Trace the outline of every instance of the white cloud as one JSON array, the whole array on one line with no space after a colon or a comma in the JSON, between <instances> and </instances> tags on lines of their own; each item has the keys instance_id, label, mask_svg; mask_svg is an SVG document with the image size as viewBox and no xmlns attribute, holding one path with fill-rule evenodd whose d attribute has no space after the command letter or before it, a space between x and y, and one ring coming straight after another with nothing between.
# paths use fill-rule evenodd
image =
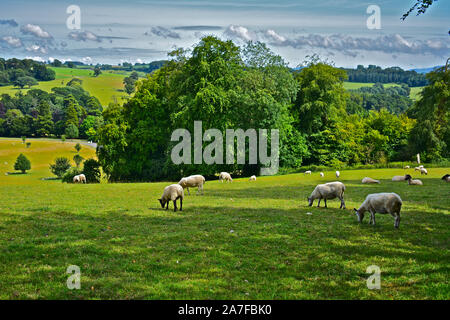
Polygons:
<instances>
[{"instance_id":1,"label":"white cloud","mask_svg":"<svg viewBox=\"0 0 450 320\"><path fill-rule=\"evenodd\" d=\"M52 39L52 36L47 32L43 30L40 26L31 24L27 24L21 27L21 32L24 34L29 34L39 38L46 39Z\"/></svg>"},{"instance_id":2,"label":"white cloud","mask_svg":"<svg viewBox=\"0 0 450 320\"><path fill-rule=\"evenodd\" d=\"M6 36L2 38L3 42L5 42L10 46L15 48L22 47L23 45L22 41L18 38L17 38L10 36Z\"/></svg>"},{"instance_id":3,"label":"white cloud","mask_svg":"<svg viewBox=\"0 0 450 320\"><path fill-rule=\"evenodd\" d=\"M93 60L92 59L92 58L88 56L83 58L82 57L81 62L83 62L85 64L91 64Z\"/></svg>"},{"instance_id":4,"label":"white cloud","mask_svg":"<svg viewBox=\"0 0 450 320\"><path fill-rule=\"evenodd\" d=\"M27 47L26 48L27 51L30 52L38 53L47 54L48 51L47 51L46 47L35 44L34 44Z\"/></svg>"},{"instance_id":5,"label":"white cloud","mask_svg":"<svg viewBox=\"0 0 450 320\"><path fill-rule=\"evenodd\" d=\"M178 33L166 28L159 26L155 27L152 27L152 28L150 32L154 35L158 36L159 37L177 39L181 39L180 35ZM145 35L149 35L148 31L143 34Z\"/></svg>"},{"instance_id":6,"label":"white cloud","mask_svg":"<svg viewBox=\"0 0 450 320\"><path fill-rule=\"evenodd\" d=\"M29 59L40 62L46 62L46 59L43 58L39 56L33 56L35 57L29 56L28 56L24 59Z\"/></svg>"},{"instance_id":7,"label":"white cloud","mask_svg":"<svg viewBox=\"0 0 450 320\"><path fill-rule=\"evenodd\" d=\"M68 36L70 40L71 39L77 41L90 41L101 42L101 38L95 34L89 31L73 31L75 32L70 32Z\"/></svg>"},{"instance_id":8,"label":"white cloud","mask_svg":"<svg viewBox=\"0 0 450 320\"><path fill-rule=\"evenodd\" d=\"M256 40L258 39L256 34L250 31L246 27L235 25L231 25L227 27L228 28L224 31L224 35L240 39L245 41L249 41Z\"/></svg>"}]
</instances>

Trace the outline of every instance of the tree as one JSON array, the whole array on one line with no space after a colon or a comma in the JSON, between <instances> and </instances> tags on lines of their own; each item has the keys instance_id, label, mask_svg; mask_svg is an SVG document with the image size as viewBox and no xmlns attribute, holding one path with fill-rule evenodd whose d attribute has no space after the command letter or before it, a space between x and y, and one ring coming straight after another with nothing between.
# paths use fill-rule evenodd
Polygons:
<instances>
[{"instance_id":1,"label":"tree","mask_svg":"<svg viewBox=\"0 0 450 320\"><path fill-rule=\"evenodd\" d=\"M52 132L53 128L52 114L51 114L49 102L45 100L41 100L40 104L39 105L39 114L36 120L35 124L36 130L36 134L41 137L47 136Z\"/></svg>"},{"instance_id":2,"label":"tree","mask_svg":"<svg viewBox=\"0 0 450 320\"><path fill-rule=\"evenodd\" d=\"M438 0L416 0L416 3L403 15L401 19L404 20L408 17L410 13L411 13L415 10L417 10L417 16L421 14L424 14L427 10L433 3L437 1Z\"/></svg>"},{"instance_id":3,"label":"tree","mask_svg":"<svg viewBox=\"0 0 450 320\"><path fill-rule=\"evenodd\" d=\"M75 139L73 138L78 138L79 134L79 130L78 129L74 124L70 123L66 128L65 130L65 134L68 138Z\"/></svg>"},{"instance_id":4,"label":"tree","mask_svg":"<svg viewBox=\"0 0 450 320\"><path fill-rule=\"evenodd\" d=\"M94 69L94 77L96 77L100 75L102 73L100 67L96 66Z\"/></svg>"},{"instance_id":5,"label":"tree","mask_svg":"<svg viewBox=\"0 0 450 320\"><path fill-rule=\"evenodd\" d=\"M125 77L123 81L125 90L127 94L131 95L134 92L135 88L135 84L136 80L135 80L131 77Z\"/></svg>"},{"instance_id":6,"label":"tree","mask_svg":"<svg viewBox=\"0 0 450 320\"><path fill-rule=\"evenodd\" d=\"M77 152L78 153L79 153L82 147L81 147L80 143L77 143L74 147Z\"/></svg>"},{"instance_id":7,"label":"tree","mask_svg":"<svg viewBox=\"0 0 450 320\"><path fill-rule=\"evenodd\" d=\"M26 172L26 171L31 169L31 163L27 157L21 153L17 158L15 163L14 165L14 169L16 170L20 170L24 175Z\"/></svg>"},{"instance_id":8,"label":"tree","mask_svg":"<svg viewBox=\"0 0 450 320\"><path fill-rule=\"evenodd\" d=\"M87 182L90 183L99 183L101 178L100 164L97 160L93 159L88 159L84 162L83 173L85 174Z\"/></svg>"},{"instance_id":9,"label":"tree","mask_svg":"<svg viewBox=\"0 0 450 320\"><path fill-rule=\"evenodd\" d=\"M61 135L61 141L64 143L66 140L66 135Z\"/></svg>"},{"instance_id":10,"label":"tree","mask_svg":"<svg viewBox=\"0 0 450 320\"><path fill-rule=\"evenodd\" d=\"M31 88L31 86L34 86L38 84L38 82L35 78L28 76L18 77L14 82L14 86L20 87L22 90L25 86L29 86L27 87Z\"/></svg>"},{"instance_id":11,"label":"tree","mask_svg":"<svg viewBox=\"0 0 450 320\"><path fill-rule=\"evenodd\" d=\"M77 154L73 157L73 159L77 167L78 169L80 165L84 158L81 155Z\"/></svg>"},{"instance_id":12,"label":"tree","mask_svg":"<svg viewBox=\"0 0 450 320\"><path fill-rule=\"evenodd\" d=\"M27 149L28 148L31 146L31 142L27 142L26 145Z\"/></svg>"},{"instance_id":13,"label":"tree","mask_svg":"<svg viewBox=\"0 0 450 320\"><path fill-rule=\"evenodd\" d=\"M62 178L66 171L71 168L70 160L68 158L64 157L58 157L57 159L56 157L54 164L50 164L50 171L54 174L59 178Z\"/></svg>"}]
</instances>

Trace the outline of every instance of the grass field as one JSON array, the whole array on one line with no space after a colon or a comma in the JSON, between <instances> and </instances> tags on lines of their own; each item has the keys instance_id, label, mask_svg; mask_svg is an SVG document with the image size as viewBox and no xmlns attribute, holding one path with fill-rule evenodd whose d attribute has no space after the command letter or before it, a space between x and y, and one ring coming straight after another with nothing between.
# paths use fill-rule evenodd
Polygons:
<instances>
[{"instance_id":1,"label":"grass field","mask_svg":"<svg viewBox=\"0 0 450 320\"><path fill-rule=\"evenodd\" d=\"M56 73L56 79L51 81L41 81L37 86L33 86L32 89L39 89L50 92L53 87L58 87L65 86L74 76L83 80L82 87L92 95L97 97L104 106L106 106L111 102L117 101L122 102L127 95L123 90L123 79L129 74L122 72L104 71L97 77L92 77L93 71L88 69L75 69L59 67L51 67ZM0 87L0 94L6 93L11 95L15 95L20 90L25 93L29 89L18 89L17 87L9 86Z\"/></svg>"},{"instance_id":2,"label":"grass field","mask_svg":"<svg viewBox=\"0 0 450 320\"><path fill-rule=\"evenodd\" d=\"M344 88L347 90L353 90L358 89L362 87L370 87L374 85L374 83L370 83L352 82L344 82ZM419 98L419 94L423 87L411 87L410 97L412 100L416 100ZM392 83L387 83L389 84L384 84L385 87L389 87L398 86L398 84Z\"/></svg>"},{"instance_id":3,"label":"grass field","mask_svg":"<svg viewBox=\"0 0 450 320\"><path fill-rule=\"evenodd\" d=\"M204 196L186 195L183 212L163 211L157 201L167 183L90 184L84 185L63 184L59 181L43 181L39 178L49 176L47 165L55 156L72 154L70 143L33 141L30 149L25 149L20 140L0 139L0 268L0 299L311 299L450 299L450 257L450 185L439 179L450 168L430 168L428 176L423 176L424 186L410 186L402 182L393 183L389 179L396 174L405 174L403 169L354 170L341 172L341 180L348 187L345 195L347 210L339 210L339 201L329 201L327 209L307 206L306 198L317 183L336 180L333 172L325 172L325 179L314 173L310 176L299 174L258 178L256 182L236 178L232 184L206 181ZM403 198L402 221L398 230L393 229L393 217L377 214L377 226L368 226L368 217L359 225L351 209L360 204L368 193L394 191ZM33 167L28 175L3 175L20 151L29 156ZM81 267L81 290L68 290L66 269L70 264ZM381 268L381 290L368 290L366 268L374 264ZM363 185L359 182L365 175L381 180L381 185ZM86 156L93 154L93 150L83 147Z\"/></svg>"}]
</instances>

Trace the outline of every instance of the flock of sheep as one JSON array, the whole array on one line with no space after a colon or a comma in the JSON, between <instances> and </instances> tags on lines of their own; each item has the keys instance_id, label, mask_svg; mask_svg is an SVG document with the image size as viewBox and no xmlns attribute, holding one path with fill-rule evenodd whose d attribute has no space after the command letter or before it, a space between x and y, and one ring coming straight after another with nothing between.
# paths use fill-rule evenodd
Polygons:
<instances>
[{"instance_id":1,"label":"flock of sheep","mask_svg":"<svg viewBox=\"0 0 450 320\"><path fill-rule=\"evenodd\" d=\"M395 193L376 193L374 194L369 194L359 208L354 210L359 222L362 222L365 213L369 211L370 217L369 223L375 225L375 213L390 214L395 218L394 227L398 229L400 222L400 212L402 205L402 201L399 195ZM201 175L194 175L182 178L177 184L173 184L165 187L163 194L159 200L161 207L167 209L171 200L174 206L174 211L177 211L177 200L180 200L180 212L182 209L182 205L184 197L184 188L190 193L189 188L197 187L199 192L203 193L203 186L207 180ZM327 201L338 198L341 202L340 208L345 209L344 193L346 188L342 182L336 181L317 185L309 197L307 198L309 206L313 206L314 200L318 200L318 208L322 199L325 204L327 208ZM403 176L394 176L391 181L408 181L408 185L423 185L422 181L416 179L412 179L411 175L407 174ZM233 180L230 174L222 171L219 175L219 181L223 181L232 182ZM380 181L365 176L362 180L362 184L380 184ZM427 176L427 171L422 165L414 169ZM450 175L448 173L441 179L450 183ZM256 181L256 176L251 176L248 181ZM336 171L336 177L340 178L340 172ZM313 174L309 170L303 174ZM324 178L324 173L320 171L320 176ZM403 169L409 169L408 165Z\"/></svg>"}]
</instances>

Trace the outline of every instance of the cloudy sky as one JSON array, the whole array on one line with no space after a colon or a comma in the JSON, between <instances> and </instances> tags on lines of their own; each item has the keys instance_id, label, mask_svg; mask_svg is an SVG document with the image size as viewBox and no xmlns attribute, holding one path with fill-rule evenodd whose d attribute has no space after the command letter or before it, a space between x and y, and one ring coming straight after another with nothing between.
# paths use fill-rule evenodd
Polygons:
<instances>
[{"instance_id":1,"label":"cloudy sky","mask_svg":"<svg viewBox=\"0 0 450 320\"><path fill-rule=\"evenodd\" d=\"M50 60L54 58L92 63L148 62L167 58L167 52L177 47L191 47L204 35L212 34L224 39L233 39L238 45L250 40L258 40L266 43L293 67L304 61L306 55L316 54L335 62L336 66L353 67L359 64L375 64L383 66L399 66L407 69L442 65L450 55L449 17L450 13L450 1L439 0L423 15L417 17L413 14L404 21L399 19L416 0L379 0L375 2L352 0L280 0L276 1L260 0L129 0L125 1L113 0L42 0L38 1L24 0L0 0L0 57L29 57L39 60ZM69 16L67 9L71 4L80 7L80 29L69 29L66 23ZM380 29L369 29L366 22L374 12L366 13L370 4L380 7Z\"/></svg>"}]
</instances>

